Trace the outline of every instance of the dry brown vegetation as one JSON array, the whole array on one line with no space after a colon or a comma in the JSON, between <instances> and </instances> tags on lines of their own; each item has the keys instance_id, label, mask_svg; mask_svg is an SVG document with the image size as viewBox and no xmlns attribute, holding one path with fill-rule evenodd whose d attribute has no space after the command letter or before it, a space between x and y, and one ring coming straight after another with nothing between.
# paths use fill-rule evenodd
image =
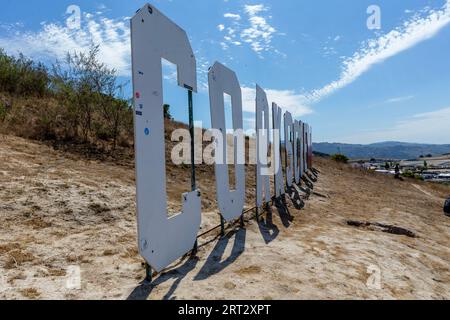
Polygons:
<instances>
[{"instance_id":1,"label":"dry brown vegetation","mask_svg":"<svg viewBox=\"0 0 450 320\"><path fill-rule=\"evenodd\" d=\"M118 83L115 70L109 68L98 60L99 50L97 46L93 46L87 53L68 52L66 59L62 62L57 62L50 67L26 58L22 54L17 57L9 56L0 47L0 132L10 134L41 141L49 141L66 146L74 146L78 145L91 152L110 152L115 154L117 147L128 148L132 142L133 128L133 113L129 102L123 98L124 84Z\"/></svg>"},{"instance_id":2,"label":"dry brown vegetation","mask_svg":"<svg viewBox=\"0 0 450 320\"><path fill-rule=\"evenodd\" d=\"M26 298L34 300L39 298L40 296L40 294L37 289L33 288L28 288L20 290L20 293Z\"/></svg>"},{"instance_id":3,"label":"dry brown vegetation","mask_svg":"<svg viewBox=\"0 0 450 320\"><path fill-rule=\"evenodd\" d=\"M315 165L321 172L312 194L302 210L296 210L291 201L287 199L288 211L274 205L261 222L248 221L245 228L229 227L225 238L218 240L215 232L201 239L197 259L182 259L156 277L152 286L142 283L144 277L143 262L137 251L136 234L134 169L131 155L113 161L99 155L97 159L75 151L65 152L45 144L32 142L16 137L0 135L0 298L13 299L246 299L420 299L449 299L450 285L449 261L450 221L442 212L443 201L450 193L449 187L412 180L398 181L392 178L353 169L327 159L315 158ZM214 171L212 167L198 166L198 184L202 192L202 232L219 223L215 200ZM170 208L177 208L181 202L180 193L190 187L190 170L188 166L171 166L167 168ZM415 238L387 233L375 228L357 228L348 224L349 220L401 227L415 233ZM67 289L67 266L79 266L81 271L81 290ZM247 170L247 208L254 204L254 168L249 166ZM375 289L367 286L370 266L381 270L381 289ZM167 127L178 125L168 121Z\"/></svg>"}]
</instances>

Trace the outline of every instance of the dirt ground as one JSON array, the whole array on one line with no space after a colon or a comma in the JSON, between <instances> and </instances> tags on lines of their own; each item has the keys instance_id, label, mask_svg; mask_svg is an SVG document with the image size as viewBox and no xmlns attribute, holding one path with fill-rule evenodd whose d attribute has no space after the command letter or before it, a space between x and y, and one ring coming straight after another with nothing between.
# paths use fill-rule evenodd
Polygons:
<instances>
[{"instance_id":1,"label":"dirt ground","mask_svg":"<svg viewBox=\"0 0 450 320\"><path fill-rule=\"evenodd\" d=\"M217 232L201 239L197 258L181 260L156 277L152 286L144 282L143 260L137 254L136 235L134 171L131 163L120 165L92 160L54 150L46 145L8 136L0 136L0 299L393 299L450 299L450 219L442 213L443 200L450 195L450 188L411 180L396 181L392 178L355 170L321 158L315 159L315 166L321 173L303 209L295 209L291 200L287 200L289 210L273 206L262 222L249 221L244 229L228 227L227 236L220 240L216 238ZM203 231L219 222L214 203L215 192L212 168L199 168L199 185L203 192ZM174 187L169 196L170 203L174 208L179 204L180 192L189 187L189 168L168 168L168 185ZM350 226L348 220L384 224L404 228L414 233L415 237L388 233L385 229L372 225ZM247 207L253 207L254 177L248 179ZM249 177L253 169L248 168Z\"/></svg>"}]
</instances>

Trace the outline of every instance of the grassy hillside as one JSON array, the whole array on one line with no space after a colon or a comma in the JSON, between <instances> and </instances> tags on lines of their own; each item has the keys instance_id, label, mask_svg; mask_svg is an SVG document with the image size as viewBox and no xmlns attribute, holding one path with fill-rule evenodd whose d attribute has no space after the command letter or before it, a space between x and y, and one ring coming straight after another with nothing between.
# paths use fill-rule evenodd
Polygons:
<instances>
[{"instance_id":1,"label":"grassy hillside","mask_svg":"<svg viewBox=\"0 0 450 320\"><path fill-rule=\"evenodd\" d=\"M79 53L68 54L66 60L49 67L21 56L17 58L6 55L0 48L0 132L17 135L25 138L66 144L83 144L99 151L106 152L114 151L118 148L132 146L133 126L133 115L129 101L123 98L123 88L124 84L118 83L115 70L110 69L98 61L98 47L93 47L87 54Z\"/></svg>"},{"instance_id":2,"label":"grassy hillside","mask_svg":"<svg viewBox=\"0 0 450 320\"><path fill-rule=\"evenodd\" d=\"M77 153L67 153L42 144L11 136L0 135L0 185L8 187L0 188L0 289L0 298L137 299L325 299L371 298L390 299L449 299L450 285L449 259L450 222L442 213L443 200L450 194L450 188L412 180L398 181L391 178L353 169L324 158L315 158L315 165L321 173L311 196L303 199L306 207L298 211L287 198L287 210L273 205L260 224L249 220L245 229L229 228L227 236L219 241L218 230L200 239L200 248L197 259L183 259L166 270L156 278L153 286L142 284L144 273L142 261L137 252L136 233L134 171L132 161L110 161L89 159ZM202 195L202 232L218 224L213 167L203 166L198 168L198 180ZM189 167L168 166L169 209L174 210L181 202L180 193L190 185ZM69 290L65 287L68 266L80 267L82 278L82 290ZM252 207L254 202L254 168L247 167L247 194L246 207ZM375 289L367 286L370 267L381 270L381 289ZM378 223L404 228L414 233L415 237L389 233L374 224ZM349 220L375 223L370 225L348 225Z\"/></svg>"}]
</instances>

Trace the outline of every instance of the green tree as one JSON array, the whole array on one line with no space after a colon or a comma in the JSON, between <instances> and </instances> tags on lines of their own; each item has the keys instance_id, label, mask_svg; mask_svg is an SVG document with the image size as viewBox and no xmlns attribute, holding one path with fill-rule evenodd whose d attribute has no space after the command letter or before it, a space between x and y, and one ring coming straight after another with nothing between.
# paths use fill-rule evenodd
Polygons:
<instances>
[{"instance_id":1,"label":"green tree","mask_svg":"<svg viewBox=\"0 0 450 320\"><path fill-rule=\"evenodd\" d=\"M125 99L116 97L118 92L123 92L124 84L118 84L116 70L108 67L103 63L99 61L99 46L92 46L87 53L68 53L64 64L56 63L53 67L52 89L66 104L70 135L77 138L80 130L83 141L87 142L92 138L104 140L112 139L115 150L120 131L125 119L130 117L131 110L128 103Z\"/></svg>"},{"instance_id":2,"label":"green tree","mask_svg":"<svg viewBox=\"0 0 450 320\"><path fill-rule=\"evenodd\" d=\"M163 105L164 113L164 118L171 120L173 119L170 112L170 106L169 104L165 104Z\"/></svg>"},{"instance_id":3,"label":"green tree","mask_svg":"<svg viewBox=\"0 0 450 320\"><path fill-rule=\"evenodd\" d=\"M0 92L7 92L14 95L21 95L42 97L47 94L50 82L50 79L47 68L41 63L37 63L27 58L22 53L15 57L7 55L4 50L0 47Z\"/></svg>"},{"instance_id":4,"label":"green tree","mask_svg":"<svg viewBox=\"0 0 450 320\"><path fill-rule=\"evenodd\" d=\"M84 141L87 142L92 132L93 115L97 107L114 96L116 88L116 71L109 68L98 60L99 46L94 46L86 53L68 53L66 59L65 64L63 69L59 64L55 65L53 69L56 88L59 92L67 95L68 102L74 110L76 119L74 119L81 129L81 133Z\"/></svg>"}]
</instances>

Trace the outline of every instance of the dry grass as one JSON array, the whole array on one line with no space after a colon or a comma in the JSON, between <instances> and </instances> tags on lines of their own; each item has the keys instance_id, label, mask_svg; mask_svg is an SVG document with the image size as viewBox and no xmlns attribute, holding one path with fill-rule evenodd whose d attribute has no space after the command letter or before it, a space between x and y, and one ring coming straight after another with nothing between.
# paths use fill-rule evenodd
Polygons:
<instances>
[{"instance_id":1,"label":"dry grass","mask_svg":"<svg viewBox=\"0 0 450 320\"><path fill-rule=\"evenodd\" d=\"M20 248L20 244L18 243L10 243L8 244L0 244L0 254L6 254L12 251L17 250Z\"/></svg>"},{"instance_id":2,"label":"dry grass","mask_svg":"<svg viewBox=\"0 0 450 320\"><path fill-rule=\"evenodd\" d=\"M20 292L23 296L23 297L34 300L39 298L41 295L37 289L33 288L28 288L20 290Z\"/></svg>"},{"instance_id":3,"label":"dry grass","mask_svg":"<svg viewBox=\"0 0 450 320\"><path fill-rule=\"evenodd\" d=\"M0 186L0 206L0 272L12 288L0 292L0 298L13 299L65 299L123 299L128 298L171 299L219 299L223 298L248 299L449 299L450 285L449 261L450 221L441 213L444 200L450 193L450 188L412 180L398 181L393 178L357 170L320 158L315 159L315 165L321 172L311 197L305 201L305 208L298 212L288 199L289 211L293 219L289 220L272 207L272 216L263 216L267 224L248 223L245 230L238 230L220 241L216 240L200 248L197 259L179 261L157 277L152 292L139 289L144 276L143 261L137 252L136 233L134 173L132 162L124 159L117 162L85 157L76 152L64 152L45 145L9 136L0 136ZM202 191L202 232L219 223L215 195L214 169L208 165L197 169L198 186ZM190 167L168 166L169 205L174 212L181 203L179 193L190 186ZM411 238L347 225L349 220L377 223L405 228L418 236ZM82 290L67 291L65 283L69 266L79 267L81 271ZM367 268L374 265L382 271L382 290L367 288ZM247 168L247 208L254 204L254 168ZM200 244L212 240L212 236L200 239Z\"/></svg>"},{"instance_id":4,"label":"dry grass","mask_svg":"<svg viewBox=\"0 0 450 320\"><path fill-rule=\"evenodd\" d=\"M251 267L246 267L235 271L236 274L243 275L259 274L262 271L260 266L249 266Z\"/></svg>"},{"instance_id":5,"label":"dry grass","mask_svg":"<svg viewBox=\"0 0 450 320\"><path fill-rule=\"evenodd\" d=\"M67 270L61 269L51 268L53 269L48 269L48 271L47 271L49 276L58 277L62 277L66 276L67 272L65 271Z\"/></svg>"},{"instance_id":6,"label":"dry grass","mask_svg":"<svg viewBox=\"0 0 450 320\"><path fill-rule=\"evenodd\" d=\"M11 250L5 253L6 259L4 263L4 268L8 270L18 268L22 266L27 263L35 261L36 258L31 253L26 251L19 247L19 248Z\"/></svg>"}]
</instances>

